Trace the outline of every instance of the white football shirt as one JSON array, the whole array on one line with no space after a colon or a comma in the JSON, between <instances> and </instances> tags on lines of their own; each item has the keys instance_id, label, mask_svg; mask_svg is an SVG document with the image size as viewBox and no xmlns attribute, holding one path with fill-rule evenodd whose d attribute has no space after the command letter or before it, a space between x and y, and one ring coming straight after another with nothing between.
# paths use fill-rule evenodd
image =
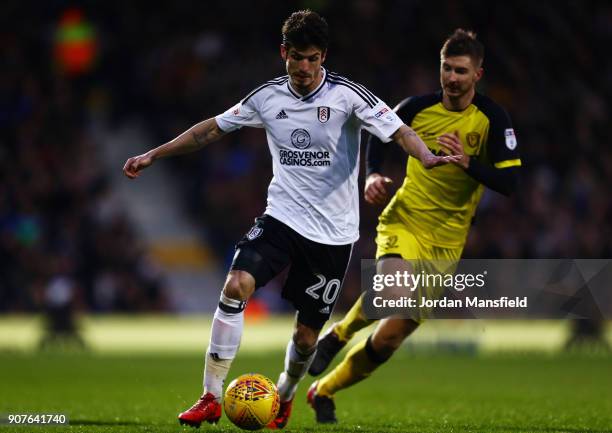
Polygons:
<instances>
[{"instance_id":1,"label":"white football shirt","mask_svg":"<svg viewBox=\"0 0 612 433\"><path fill-rule=\"evenodd\" d=\"M352 243L358 239L359 215L358 175L361 128L365 129L386 143L402 124L401 120L388 106L363 86L338 75L322 69L324 75L320 85L308 95L302 96L292 89L287 75L267 82L250 93L240 102L216 118L218 126L226 133L245 126L265 128L269 148L273 162L273 177L269 186L266 213L282 222L308 239L325 244L338 245Z\"/></svg>"}]
</instances>

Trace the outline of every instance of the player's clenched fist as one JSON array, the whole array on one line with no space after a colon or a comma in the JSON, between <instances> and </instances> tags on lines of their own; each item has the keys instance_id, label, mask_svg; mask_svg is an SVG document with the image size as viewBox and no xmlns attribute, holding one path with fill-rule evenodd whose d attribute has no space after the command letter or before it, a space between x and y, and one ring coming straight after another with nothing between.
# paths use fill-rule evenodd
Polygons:
<instances>
[{"instance_id":1,"label":"player's clenched fist","mask_svg":"<svg viewBox=\"0 0 612 433\"><path fill-rule=\"evenodd\" d=\"M134 179L139 176L139 172L143 169L151 165L154 159L147 153L144 154L129 158L126 162L123 168L123 171L126 176L131 179Z\"/></svg>"},{"instance_id":2,"label":"player's clenched fist","mask_svg":"<svg viewBox=\"0 0 612 433\"><path fill-rule=\"evenodd\" d=\"M368 176L365 183L364 196L367 203L372 204L385 204L389 196L387 188L392 184L392 180L377 173L373 173Z\"/></svg>"}]
</instances>

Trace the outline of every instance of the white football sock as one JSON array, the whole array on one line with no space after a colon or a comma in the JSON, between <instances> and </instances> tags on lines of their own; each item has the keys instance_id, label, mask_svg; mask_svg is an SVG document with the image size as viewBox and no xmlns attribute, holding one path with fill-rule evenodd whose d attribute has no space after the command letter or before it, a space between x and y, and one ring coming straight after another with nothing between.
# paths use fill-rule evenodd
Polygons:
<instances>
[{"instance_id":1,"label":"white football sock","mask_svg":"<svg viewBox=\"0 0 612 433\"><path fill-rule=\"evenodd\" d=\"M245 301L241 301L228 298L222 292L220 301L214 315L209 346L206 355L204 374L204 393L210 392L220 401L223 391L223 386L232 362L238 350L243 330Z\"/></svg>"},{"instance_id":2,"label":"white football sock","mask_svg":"<svg viewBox=\"0 0 612 433\"><path fill-rule=\"evenodd\" d=\"M223 391L223 386L231 365L233 359L221 359L213 357L208 350L206 354L204 374L204 394L209 392L215 396L217 401L221 402Z\"/></svg>"},{"instance_id":3,"label":"white football sock","mask_svg":"<svg viewBox=\"0 0 612 433\"><path fill-rule=\"evenodd\" d=\"M296 392L300 380L304 377L314 358L316 351L316 346L311 349L308 353L303 353L299 351L292 338L288 344L286 352L285 363L285 371L281 373L278 382L278 388L280 399L282 402L291 400Z\"/></svg>"}]
</instances>

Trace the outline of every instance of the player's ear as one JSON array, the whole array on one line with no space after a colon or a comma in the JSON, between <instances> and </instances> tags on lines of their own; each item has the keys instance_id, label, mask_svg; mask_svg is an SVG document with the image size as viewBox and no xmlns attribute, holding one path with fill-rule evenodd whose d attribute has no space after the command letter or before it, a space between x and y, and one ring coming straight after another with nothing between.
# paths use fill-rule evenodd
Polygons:
<instances>
[{"instance_id":1,"label":"player's ear","mask_svg":"<svg viewBox=\"0 0 612 433\"><path fill-rule=\"evenodd\" d=\"M321 56L321 64L323 64L326 58L327 50L323 50Z\"/></svg>"},{"instance_id":2,"label":"player's ear","mask_svg":"<svg viewBox=\"0 0 612 433\"><path fill-rule=\"evenodd\" d=\"M287 47L283 44L281 44L280 47L280 54L283 61L286 61L287 59L288 52Z\"/></svg>"},{"instance_id":3,"label":"player's ear","mask_svg":"<svg viewBox=\"0 0 612 433\"><path fill-rule=\"evenodd\" d=\"M484 73L484 71L482 67L481 67L477 69L475 75L475 82L478 82L482 77Z\"/></svg>"}]
</instances>

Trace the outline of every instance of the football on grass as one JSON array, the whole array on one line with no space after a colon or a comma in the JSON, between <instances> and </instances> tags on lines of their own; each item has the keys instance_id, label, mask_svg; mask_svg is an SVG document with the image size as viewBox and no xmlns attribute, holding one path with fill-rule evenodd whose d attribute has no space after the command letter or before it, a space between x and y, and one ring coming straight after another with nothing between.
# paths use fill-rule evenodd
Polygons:
<instances>
[{"instance_id":1,"label":"football on grass","mask_svg":"<svg viewBox=\"0 0 612 433\"><path fill-rule=\"evenodd\" d=\"M227 417L237 426L246 430L256 430L265 426L277 416L280 405L279 395L275 384L268 378L259 374L246 374L240 376L232 381L228 386L225 393L224 402L224 409Z\"/></svg>"}]
</instances>

